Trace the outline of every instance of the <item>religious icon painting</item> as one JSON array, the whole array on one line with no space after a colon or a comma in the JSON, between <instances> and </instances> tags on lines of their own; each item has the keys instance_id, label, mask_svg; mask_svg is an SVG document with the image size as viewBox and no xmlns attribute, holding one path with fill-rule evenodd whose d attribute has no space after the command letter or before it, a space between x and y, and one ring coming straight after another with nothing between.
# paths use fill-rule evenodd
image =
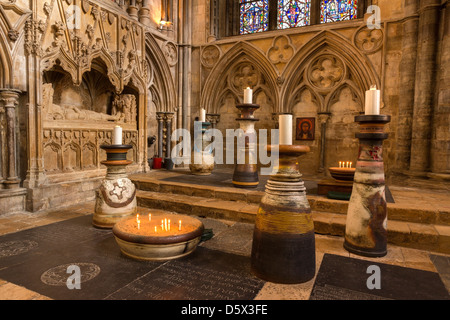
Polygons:
<instances>
[{"instance_id":1,"label":"religious icon painting","mask_svg":"<svg viewBox=\"0 0 450 320\"><path fill-rule=\"evenodd\" d=\"M315 138L315 118L311 117L309 118L296 118L296 140L314 140Z\"/></svg>"}]
</instances>

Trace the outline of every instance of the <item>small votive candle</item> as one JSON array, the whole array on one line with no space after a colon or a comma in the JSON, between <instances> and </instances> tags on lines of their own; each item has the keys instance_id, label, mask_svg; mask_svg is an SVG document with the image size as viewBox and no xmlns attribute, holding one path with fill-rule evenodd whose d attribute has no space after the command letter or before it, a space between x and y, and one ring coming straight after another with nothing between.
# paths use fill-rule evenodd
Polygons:
<instances>
[{"instance_id":1,"label":"small votive candle","mask_svg":"<svg viewBox=\"0 0 450 320\"><path fill-rule=\"evenodd\" d=\"M148 215L149 221L151 221L151 214Z\"/></svg>"},{"instance_id":2,"label":"small votive candle","mask_svg":"<svg viewBox=\"0 0 450 320\"><path fill-rule=\"evenodd\" d=\"M181 231L182 223L181 219L180 221L179 219L179 231Z\"/></svg>"}]
</instances>

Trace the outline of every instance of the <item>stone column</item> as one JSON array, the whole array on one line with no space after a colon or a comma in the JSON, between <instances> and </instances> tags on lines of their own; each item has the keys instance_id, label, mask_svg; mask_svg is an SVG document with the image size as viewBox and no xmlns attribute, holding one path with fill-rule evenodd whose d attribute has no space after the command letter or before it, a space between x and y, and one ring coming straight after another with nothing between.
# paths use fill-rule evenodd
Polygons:
<instances>
[{"instance_id":1,"label":"stone column","mask_svg":"<svg viewBox=\"0 0 450 320\"><path fill-rule=\"evenodd\" d=\"M143 0L142 3L141 8L139 11L139 21L144 24L148 26L151 24L150 15L150 10L148 6L148 0Z\"/></svg>"},{"instance_id":2,"label":"stone column","mask_svg":"<svg viewBox=\"0 0 450 320\"><path fill-rule=\"evenodd\" d=\"M136 0L130 0L130 3L127 9L129 16L137 20L138 18L138 8L136 2Z\"/></svg>"},{"instance_id":3,"label":"stone column","mask_svg":"<svg viewBox=\"0 0 450 320\"><path fill-rule=\"evenodd\" d=\"M170 112L168 112L165 114L164 121L165 119L166 137L166 147L165 158L171 158L171 143L172 125L172 121L174 117L174 113Z\"/></svg>"},{"instance_id":4,"label":"stone column","mask_svg":"<svg viewBox=\"0 0 450 320\"><path fill-rule=\"evenodd\" d=\"M5 138L4 138L6 130L5 121L4 122L5 114L5 108L0 105L0 189L4 189L3 181L4 173L6 173L5 161L6 157Z\"/></svg>"},{"instance_id":5,"label":"stone column","mask_svg":"<svg viewBox=\"0 0 450 320\"><path fill-rule=\"evenodd\" d=\"M432 116L435 92L436 66L436 60L439 25L439 10L440 0L420 0L419 17L418 38L415 91L414 107L412 129L411 149L410 170L411 174L422 176L430 169L430 151L432 127Z\"/></svg>"},{"instance_id":6,"label":"stone column","mask_svg":"<svg viewBox=\"0 0 450 320\"><path fill-rule=\"evenodd\" d=\"M320 173L324 172L325 163L325 159L326 139L326 133L327 123L331 115L331 113L327 112L319 112L319 120L321 133L321 137L320 158L320 162L318 172Z\"/></svg>"},{"instance_id":7,"label":"stone column","mask_svg":"<svg viewBox=\"0 0 450 320\"><path fill-rule=\"evenodd\" d=\"M16 113L15 109L18 104L18 99L20 94L20 90L8 89L0 89L0 105L4 108L6 116L6 139L7 161L6 165L7 167L6 178L3 182L6 189L19 188L20 180L17 175L16 162L16 138L15 131Z\"/></svg>"},{"instance_id":8,"label":"stone column","mask_svg":"<svg viewBox=\"0 0 450 320\"><path fill-rule=\"evenodd\" d=\"M156 115L158 123L158 135L157 139L158 143L158 149L157 156L158 158L162 158L163 156L163 139L164 119L164 112L156 112Z\"/></svg>"},{"instance_id":9,"label":"stone column","mask_svg":"<svg viewBox=\"0 0 450 320\"><path fill-rule=\"evenodd\" d=\"M417 48L418 16L417 12L418 6L418 1L410 1L408 5L405 5L405 13L406 17L402 24L402 58L400 64L400 83L399 87L400 97L398 104L398 112L400 116L397 121L396 157L395 164L397 171L404 171L409 169L411 153L411 142L414 102L415 83L416 71Z\"/></svg>"},{"instance_id":10,"label":"stone column","mask_svg":"<svg viewBox=\"0 0 450 320\"><path fill-rule=\"evenodd\" d=\"M439 36L440 41L439 45L438 72L436 91L436 100L434 105L432 137L431 146L431 170L430 177L443 178L450 181L450 114L449 110L450 96L450 9L447 1L445 1L441 10L441 33Z\"/></svg>"}]
</instances>

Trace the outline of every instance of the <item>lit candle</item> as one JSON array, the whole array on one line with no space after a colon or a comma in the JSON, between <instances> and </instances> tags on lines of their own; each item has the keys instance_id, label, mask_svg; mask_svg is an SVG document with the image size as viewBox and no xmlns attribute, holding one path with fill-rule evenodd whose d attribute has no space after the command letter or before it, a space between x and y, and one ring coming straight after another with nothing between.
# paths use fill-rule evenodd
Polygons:
<instances>
[{"instance_id":1,"label":"lit candle","mask_svg":"<svg viewBox=\"0 0 450 320\"><path fill-rule=\"evenodd\" d=\"M339 161L339 168L342 168L342 163L343 162Z\"/></svg>"},{"instance_id":2,"label":"lit candle","mask_svg":"<svg viewBox=\"0 0 450 320\"><path fill-rule=\"evenodd\" d=\"M137 220L137 226L139 230L140 228L140 220Z\"/></svg>"},{"instance_id":3,"label":"lit candle","mask_svg":"<svg viewBox=\"0 0 450 320\"><path fill-rule=\"evenodd\" d=\"M279 115L279 144L282 145L292 145L292 115Z\"/></svg>"},{"instance_id":4,"label":"lit candle","mask_svg":"<svg viewBox=\"0 0 450 320\"><path fill-rule=\"evenodd\" d=\"M244 104L251 104L252 102L252 89L249 88L251 87L247 87L244 91Z\"/></svg>"},{"instance_id":5,"label":"lit candle","mask_svg":"<svg viewBox=\"0 0 450 320\"><path fill-rule=\"evenodd\" d=\"M149 221L151 221L151 214L149 214L148 219L149 217Z\"/></svg>"},{"instance_id":6,"label":"lit candle","mask_svg":"<svg viewBox=\"0 0 450 320\"><path fill-rule=\"evenodd\" d=\"M154 227L155 233L157 233L157 226Z\"/></svg>"},{"instance_id":7,"label":"lit candle","mask_svg":"<svg viewBox=\"0 0 450 320\"><path fill-rule=\"evenodd\" d=\"M369 91L368 89L365 94L365 115L379 115L380 113L380 90L377 90L376 85L372 85Z\"/></svg>"},{"instance_id":8,"label":"lit candle","mask_svg":"<svg viewBox=\"0 0 450 320\"><path fill-rule=\"evenodd\" d=\"M168 221L168 229L170 232L170 218Z\"/></svg>"},{"instance_id":9,"label":"lit candle","mask_svg":"<svg viewBox=\"0 0 450 320\"><path fill-rule=\"evenodd\" d=\"M161 223L161 229L164 230L164 221L162 218Z\"/></svg>"},{"instance_id":10,"label":"lit candle","mask_svg":"<svg viewBox=\"0 0 450 320\"><path fill-rule=\"evenodd\" d=\"M119 126L115 126L113 134L113 144L116 145L122 145L122 128Z\"/></svg>"},{"instance_id":11,"label":"lit candle","mask_svg":"<svg viewBox=\"0 0 450 320\"><path fill-rule=\"evenodd\" d=\"M346 164L346 168L349 168L349 161L347 161Z\"/></svg>"},{"instance_id":12,"label":"lit candle","mask_svg":"<svg viewBox=\"0 0 450 320\"><path fill-rule=\"evenodd\" d=\"M136 221L139 221L139 214L137 214L136 219Z\"/></svg>"},{"instance_id":13,"label":"lit candle","mask_svg":"<svg viewBox=\"0 0 450 320\"><path fill-rule=\"evenodd\" d=\"M352 168L352 162L350 162L350 168Z\"/></svg>"},{"instance_id":14,"label":"lit candle","mask_svg":"<svg viewBox=\"0 0 450 320\"><path fill-rule=\"evenodd\" d=\"M165 217L164 221L165 231L167 231L167 220Z\"/></svg>"},{"instance_id":15,"label":"lit candle","mask_svg":"<svg viewBox=\"0 0 450 320\"><path fill-rule=\"evenodd\" d=\"M182 222L183 221L179 220L179 231L181 231Z\"/></svg>"},{"instance_id":16,"label":"lit candle","mask_svg":"<svg viewBox=\"0 0 450 320\"><path fill-rule=\"evenodd\" d=\"M200 114L200 121L202 122L206 122L206 110L203 108L202 107Z\"/></svg>"}]
</instances>

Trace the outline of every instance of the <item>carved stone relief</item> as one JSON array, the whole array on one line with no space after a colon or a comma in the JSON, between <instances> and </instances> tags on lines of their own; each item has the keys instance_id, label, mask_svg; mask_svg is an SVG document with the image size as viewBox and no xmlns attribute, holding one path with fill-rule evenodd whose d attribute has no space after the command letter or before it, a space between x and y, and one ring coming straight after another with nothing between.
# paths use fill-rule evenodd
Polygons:
<instances>
[{"instance_id":1,"label":"carved stone relief","mask_svg":"<svg viewBox=\"0 0 450 320\"><path fill-rule=\"evenodd\" d=\"M355 46L366 54L370 54L376 52L382 47L383 43L383 29L369 29L364 26L357 30L355 33L353 40Z\"/></svg>"},{"instance_id":2,"label":"carved stone relief","mask_svg":"<svg viewBox=\"0 0 450 320\"><path fill-rule=\"evenodd\" d=\"M168 63L171 67L177 64L178 60L177 48L175 44L171 42L167 42L163 45L163 49L162 47L165 56Z\"/></svg>"},{"instance_id":3,"label":"carved stone relief","mask_svg":"<svg viewBox=\"0 0 450 320\"><path fill-rule=\"evenodd\" d=\"M212 68L217 62L220 58L221 54L221 52L218 46L212 45L206 46L208 47L203 48L201 55L201 60L203 65L208 68Z\"/></svg>"},{"instance_id":4,"label":"carved stone relief","mask_svg":"<svg viewBox=\"0 0 450 320\"><path fill-rule=\"evenodd\" d=\"M286 36L279 36L274 38L272 47L268 51L267 55L269 59L273 64L286 63L291 59L295 52L295 48L291 44L290 39Z\"/></svg>"}]
</instances>

